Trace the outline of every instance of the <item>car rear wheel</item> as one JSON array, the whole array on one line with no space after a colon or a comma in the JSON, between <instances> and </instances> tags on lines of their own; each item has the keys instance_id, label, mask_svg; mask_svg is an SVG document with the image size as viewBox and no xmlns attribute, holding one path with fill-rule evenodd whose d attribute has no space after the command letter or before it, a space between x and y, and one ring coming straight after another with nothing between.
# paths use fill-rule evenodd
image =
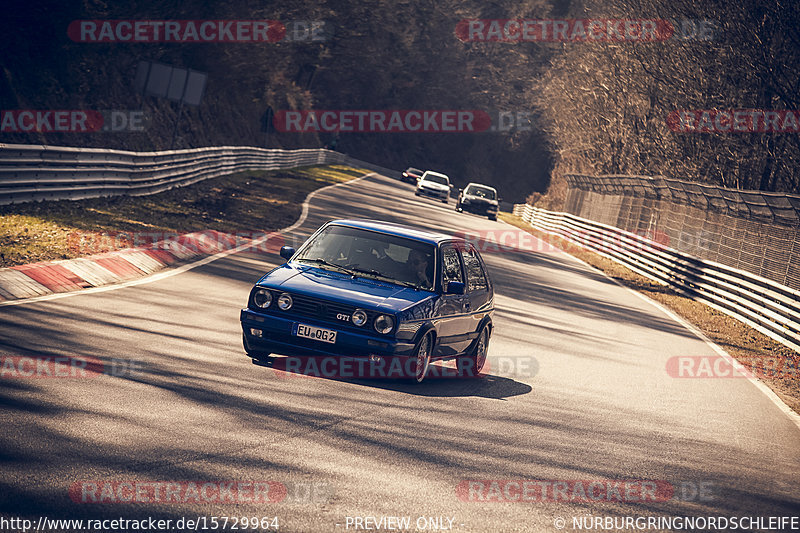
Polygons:
<instances>
[{"instance_id":1,"label":"car rear wheel","mask_svg":"<svg viewBox=\"0 0 800 533\"><path fill-rule=\"evenodd\" d=\"M427 374L429 368L432 349L432 335L428 332L419 342L415 351L414 378L417 383L421 383Z\"/></svg>"},{"instance_id":2,"label":"car rear wheel","mask_svg":"<svg viewBox=\"0 0 800 533\"><path fill-rule=\"evenodd\" d=\"M498 220L497 219L497 215L488 215L488 219L494 221Z\"/></svg>"},{"instance_id":3,"label":"car rear wheel","mask_svg":"<svg viewBox=\"0 0 800 533\"><path fill-rule=\"evenodd\" d=\"M462 356L457 359L458 376L471 377L477 377L480 373L484 366L487 358L490 335L489 325L485 325L481 331L472 350L466 355Z\"/></svg>"}]
</instances>

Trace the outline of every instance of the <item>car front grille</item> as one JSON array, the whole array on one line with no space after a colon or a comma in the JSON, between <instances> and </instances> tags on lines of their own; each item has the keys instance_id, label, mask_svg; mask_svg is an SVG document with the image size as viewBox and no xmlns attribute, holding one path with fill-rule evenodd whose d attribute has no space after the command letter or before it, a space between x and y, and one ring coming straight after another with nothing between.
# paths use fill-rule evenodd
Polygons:
<instances>
[{"instance_id":1,"label":"car front grille","mask_svg":"<svg viewBox=\"0 0 800 533\"><path fill-rule=\"evenodd\" d=\"M273 304L268 308L270 312L291 317L307 317L322 320L334 324L339 327L348 327L358 330L362 330L370 326L378 313L364 308L368 318L367 324L363 326L356 326L349 320L353 313L359 307L352 305L335 302L313 297L291 293L293 304L289 311L282 311L276 306L277 299L281 292L273 290ZM253 308L257 311L261 309Z\"/></svg>"}]
</instances>

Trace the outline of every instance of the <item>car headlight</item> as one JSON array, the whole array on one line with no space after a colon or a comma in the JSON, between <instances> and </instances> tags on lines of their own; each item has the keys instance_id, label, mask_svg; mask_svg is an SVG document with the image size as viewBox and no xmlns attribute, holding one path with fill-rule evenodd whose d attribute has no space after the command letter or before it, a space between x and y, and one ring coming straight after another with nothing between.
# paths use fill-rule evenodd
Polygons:
<instances>
[{"instance_id":1,"label":"car headlight","mask_svg":"<svg viewBox=\"0 0 800 533\"><path fill-rule=\"evenodd\" d=\"M273 299L271 292L265 289L259 289L255 291L253 297L253 301L256 306L260 308L264 309L268 308L271 304Z\"/></svg>"},{"instance_id":2,"label":"car headlight","mask_svg":"<svg viewBox=\"0 0 800 533\"><path fill-rule=\"evenodd\" d=\"M287 293L282 293L278 299L278 306L280 309L285 311L290 309L293 303L292 296Z\"/></svg>"},{"instance_id":3,"label":"car headlight","mask_svg":"<svg viewBox=\"0 0 800 533\"><path fill-rule=\"evenodd\" d=\"M394 324L394 320L391 316L387 315L380 315L375 319L374 326L375 330L379 333L383 334L387 334L393 330Z\"/></svg>"},{"instance_id":4,"label":"car headlight","mask_svg":"<svg viewBox=\"0 0 800 533\"><path fill-rule=\"evenodd\" d=\"M363 309L356 309L351 316L351 320L354 325L358 326L362 326L366 323L368 319L367 314Z\"/></svg>"}]
</instances>

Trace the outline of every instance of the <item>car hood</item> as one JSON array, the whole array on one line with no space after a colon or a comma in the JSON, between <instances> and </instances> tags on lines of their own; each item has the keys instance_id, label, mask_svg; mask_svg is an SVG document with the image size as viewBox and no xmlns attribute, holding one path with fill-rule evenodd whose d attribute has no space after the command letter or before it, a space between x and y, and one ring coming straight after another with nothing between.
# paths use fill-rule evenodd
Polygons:
<instances>
[{"instance_id":1,"label":"car hood","mask_svg":"<svg viewBox=\"0 0 800 533\"><path fill-rule=\"evenodd\" d=\"M444 191L449 191L449 186L430 181L424 180L419 182L419 185L427 188L439 190Z\"/></svg>"},{"instance_id":2,"label":"car hood","mask_svg":"<svg viewBox=\"0 0 800 533\"><path fill-rule=\"evenodd\" d=\"M257 285L318 298L335 301L352 305L395 313L409 308L425 300L437 296L433 292L397 286L390 283L372 279L358 277L354 279L348 275L337 272L328 271L312 266L287 263L266 274Z\"/></svg>"}]
</instances>

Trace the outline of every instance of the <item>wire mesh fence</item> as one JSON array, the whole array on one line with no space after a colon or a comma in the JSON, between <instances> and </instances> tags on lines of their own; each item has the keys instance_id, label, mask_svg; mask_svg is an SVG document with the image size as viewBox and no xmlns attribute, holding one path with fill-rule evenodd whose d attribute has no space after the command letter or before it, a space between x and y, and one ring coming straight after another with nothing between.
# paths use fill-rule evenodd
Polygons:
<instances>
[{"instance_id":1,"label":"wire mesh fence","mask_svg":"<svg viewBox=\"0 0 800 533\"><path fill-rule=\"evenodd\" d=\"M566 212L644 236L684 253L756 274L794 289L800 288L800 196L729 189L672 179L631 176L603 176L567 175L569 188L565 204Z\"/></svg>"}]
</instances>

